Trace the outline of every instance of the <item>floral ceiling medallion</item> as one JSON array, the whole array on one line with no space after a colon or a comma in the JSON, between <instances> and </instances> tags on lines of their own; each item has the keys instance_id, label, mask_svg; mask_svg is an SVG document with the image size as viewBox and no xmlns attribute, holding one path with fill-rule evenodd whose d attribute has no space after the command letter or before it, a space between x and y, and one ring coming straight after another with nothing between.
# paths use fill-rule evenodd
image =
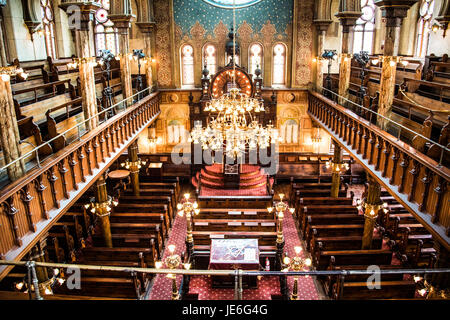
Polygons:
<instances>
[{"instance_id":1,"label":"floral ceiling medallion","mask_svg":"<svg viewBox=\"0 0 450 320\"><path fill-rule=\"evenodd\" d=\"M228 9L232 9L233 7L233 0L202 0L205 2L211 5L222 8ZM250 6L258 3L262 1L263 0L234 0L235 2L235 7L238 8L242 8Z\"/></svg>"}]
</instances>

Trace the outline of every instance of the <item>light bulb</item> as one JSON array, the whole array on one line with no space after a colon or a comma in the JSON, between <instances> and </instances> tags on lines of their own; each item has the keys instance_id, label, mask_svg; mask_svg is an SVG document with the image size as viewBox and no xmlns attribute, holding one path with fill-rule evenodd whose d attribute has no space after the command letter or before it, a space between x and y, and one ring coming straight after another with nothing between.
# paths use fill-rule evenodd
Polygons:
<instances>
[{"instance_id":1,"label":"light bulb","mask_svg":"<svg viewBox=\"0 0 450 320\"><path fill-rule=\"evenodd\" d=\"M186 200L189 200L190 196L190 193L185 193L184 196Z\"/></svg>"},{"instance_id":2,"label":"light bulb","mask_svg":"<svg viewBox=\"0 0 450 320\"><path fill-rule=\"evenodd\" d=\"M22 282L20 282L15 285L16 289L20 291L24 286L24 283Z\"/></svg>"},{"instance_id":3,"label":"light bulb","mask_svg":"<svg viewBox=\"0 0 450 320\"><path fill-rule=\"evenodd\" d=\"M180 203L177 204L177 209L180 210L183 208L182 204Z\"/></svg>"},{"instance_id":4,"label":"light bulb","mask_svg":"<svg viewBox=\"0 0 450 320\"><path fill-rule=\"evenodd\" d=\"M291 259L290 258L286 256L285 258L284 256L283 263L287 265L288 264L290 263Z\"/></svg>"},{"instance_id":5,"label":"light bulb","mask_svg":"<svg viewBox=\"0 0 450 320\"><path fill-rule=\"evenodd\" d=\"M173 245L169 245L168 248L170 253L173 254L175 250L176 246L172 244Z\"/></svg>"},{"instance_id":6,"label":"light bulb","mask_svg":"<svg viewBox=\"0 0 450 320\"><path fill-rule=\"evenodd\" d=\"M193 208L196 209L198 208L198 203L196 202L193 203Z\"/></svg>"},{"instance_id":7,"label":"light bulb","mask_svg":"<svg viewBox=\"0 0 450 320\"><path fill-rule=\"evenodd\" d=\"M189 263L185 263L184 266L185 269L188 270L191 268L191 264Z\"/></svg>"},{"instance_id":8,"label":"light bulb","mask_svg":"<svg viewBox=\"0 0 450 320\"><path fill-rule=\"evenodd\" d=\"M50 288L46 288L44 292L46 295L52 295L53 293Z\"/></svg>"},{"instance_id":9,"label":"light bulb","mask_svg":"<svg viewBox=\"0 0 450 320\"><path fill-rule=\"evenodd\" d=\"M298 246L296 246L295 245L294 250L296 254L300 254L302 250L302 247Z\"/></svg>"},{"instance_id":10,"label":"light bulb","mask_svg":"<svg viewBox=\"0 0 450 320\"><path fill-rule=\"evenodd\" d=\"M57 280L60 285L63 285L65 281L64 279L60 278L57 279Z\"/></svg>"},{"instance_id":11,"label":"light bulb","mask_svg":"<svg viewBox=\"0 0 450 320\"><path fill-rule=\"evenodd\" d=\"M2 81L6 82L10 81L10 76L7 74L2 74L1 77Z\"/></svg>"},{"instance_id":12,"label":"light bulb","mask_svg":"<svg viewBox=\"0 0 450 320\"><path fill-rule=\"evenodd\" d=\"M156 261L155 264L155 268L157 269L161 269L163 264L162 263L161 261Z\"/></svg>"},{"instance_id":13,"label":"light bulb","mask_svg":"<svg viewBox=\"0 0 450 320\"><path fill-rule=\"evenodd\" d=\"M305 259L305 265L307 266L311 266L312 262L310 258L306 258L308 259Z\"/></svg>"},{"instance_id":14,"label":"light bulb","mask_svg":"<svg viewBox=\"0 0 450 320\"><path fill-rule=\"evenodd\" d=\"M267 210L269 213L273 213L272 212L274 208L272 207L268 207Z\"/></svg>"},{"instance_id":15,"label":"light bulb","mask_svg":"<svg viewBox=\"0 0 450 320\"><path fill-rule=\"evenodd\" d=\"M200 213L200 209L194 209L194 214L197 215Z\"/></svg>"},{"instance_id":16,"label":"light bulb","mask_svg":"<svg viewBox=\"0 0 450 320\"><path fill-rule=\"evenodd\" d=\"M182 211L181 209L179 212L178 210L178 215L181 217L183 217L184 213L183 209Z\"/></svg>"},{"instance_id":17,"label":"light bulb","mask_svg":"<svg viewBox=\"0 0 450 320\"><path fill-rule=\"evenodd\" d=\"M53 272L56 277L59 273L59 269L53 269Z\"/></svg>"}]
</instances>

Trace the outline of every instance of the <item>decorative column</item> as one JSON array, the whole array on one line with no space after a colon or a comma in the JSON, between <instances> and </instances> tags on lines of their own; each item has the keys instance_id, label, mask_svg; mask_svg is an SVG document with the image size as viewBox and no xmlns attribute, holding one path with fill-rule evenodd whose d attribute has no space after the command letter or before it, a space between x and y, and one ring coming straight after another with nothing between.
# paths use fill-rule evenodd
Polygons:
<instances>
[{"instance_id":1,"label":"decorative column","mask_svg":"<svg viewBox=\"0 0 450 320\"><path fill-rule=\"evenodd\" d=\"M4 40L3 30L4 29L0 28L0 66L7 66L8 62L7 59L6 52L4 44L5 43ZM2 10L2 8L6 6L6 1L2 2L1 0L0 2L0 10ZM0 14L0 24L4 23L3 22L3 16L4 15Z\"/></svg>"},{"instance_id":2,"label":"decorative column","mask_svg":"<svg viewBox=\"0 0 450 320\"><path fill-rule=\"evenodd\" d=\"M80 11L80 21L79 28L75 28L75 43L77 59L76 60L79 69L80 89L82 96L82 102L85 119L92 118L87 124L89 130L91 130L98 126L98 116L93 116L98 113L96 97L95 84L94 67L96 63L93 34L92 24L94 20L95 13L100 7L100 3L91 1L79 2L68 0L70 1L64 1L60 6L68 15L73 14L73 10L68 10L75 5Z\"/></svg>"},{"instance_id":3,"label":"decorative column","mask_svg":"<svg viewBox=\"0 0 450 320\"><path fill-rule=\"evenodd\" d=\"M140 28L143 35L144 47L144 53L146 57L145 72L147 84L147 87L150 87L149 92L151 92L153 87L153 74L154 74L153 70L154 64L152 60L155 55L151 50L155 47L152 45L153 31L155 27L155 22L139 22L135 24Z\"/></svg>"},{"instance_id":4,"label":"decorative column","mask_svg":"<svg viewBox=\"0 0 450 320\"><path fill-rule=\"evenodd\" d=\"M130 174L131 182L133 190L133 194L136 196L140 196L139 174L139 168L140 164L138 156L138 142L136 139L130 146L128 149L128 153L130 165Z\"/></svg>"},{"instance_id":5,"label":"decorative column","mask_svg":"<svg viewBox=\"0 0 450 320\"><path fill-rule=\"evenodd\" d=\"M333 139L334 149L334 154L332 166L332 180L331 193L331 197L335 197L336 199L339 195L340 185L340 170L342 163L342 149L339 144L335 141Z\"/></svg>"},{"instance_id":6,"label":"decorative column","mask_svg":"<svg viewBox=\"0 0 450 320\"><path fill-rule=\"evenodd\" d=\"M317 51L317 57L321 57L324 50L324 45L326 33L329 27L332 22L331 13L331 8L332 0L319 0L315 2L315 16L313 21L316 26L318 34ZM316 82L316 89L323 86L323 59L317 59Z\"/></svg>"},{"instance_id":7,"label":"decorative column","mask_svg":"<svg viewBox=\"0 0 450 320\"><path fill-rule=\"evenodd\" d=\"M386 117L391 108L394 96L396 71L398 59L397 58L400 40L400 30L403 19L407 16L407 12L412 5L419 0L381 0L374 3L381 8L382 16L386 21L384 49L382 60L382 68L379 93L380 91L378 113ZM382 128L384 122L382 119L378 119L377 124Z\"/></svg>"},{"instance_id":8,"label":"decorative column","mask_svg":"<svg viewBox=\"0 0 450 320\"><path fill-rule=\"evenodd\" d=\"M371 249L374 229L376 220L378 216L378 212L382 207L382 203L380 198L381 192L381 187L379 183L372 177L368 174L368 189L366 198L365 203L365 211L364 216L365 220L363 236L362 245L362 250L366 250Z\"/></svg>"},{"instance_id":9,"label":"decorative column","mask_svg":"<svg viewBox=\"0 0 450 320\"><path fill-rule=\"evenodd\" d=\"M350 82L351 68L351 54L352 50L354 33L353 30L357 20L361 15L361 1L349 0L340 0L339 7L339 12L335 15L340 21L342 28L342 52L340 60L339 81L339 89L338 94L343 97L348 98L348 91ZM338 99L339 104L344 104L346 100Z\"/></svg>"},{"instance_id":10,"label":"decorative column","mask_svg":"<svg viewBox=\"0 0 450 320\"><path fill-rule=\"evenodd\" d=\"M99 218L103 236L106 247L112 248L113 247L112 243L112 239L110 223L110 209L108 210L109 206L109 202L106 185L106 175L102 173L96 182L96 190L95 199L96 197L95 213Z\"/></svg>"},{"instance_id":11,"label":"decorative column","mask_svg":"<svg viewBox=\"0 0 450 320\"><path fill-rule=\"evenodd\" d=\"M5 165L21 157L22 156L20 146L20 136L17 121L15 109L13 101L12 91L10 81L10 74L14 74L15 67L6 67L0 69L0 139ZM21 160L11 165L6 169L10 180L15 181L24 175L25 171L25 164L23 160Z\"/></svg>"},{"instance_id":12,"label":"decorative column","mask_svg":"<svg viewBox=\"0 0 450 320\"><path fill-rule=\"evenodd\" d=\"M130 0L115 0L111 6L111 13L109 16L114 25L118 30L119 36L119 50L122 91L124 99L131 97L133 95L132 90L130 59L131 55L129 47L129 31L131 27L131 21L135 19L135 15L131 14L131 7ZM131 104L132 100L128 100L127 105Z\"/></svg>"},{"instance_id":13,"label":"decorative column","mask_svg":"<svg viewBox=\"0 0 450 320\"><path fill-rule=\"evenodd\" d=\"M441 7L438 16L434 19L437 21L442 25L443 31L443 37L445 38L448 27L450 20L450 1L448 0L443 0L441 3Z\"/></svg>"}]
</instances>

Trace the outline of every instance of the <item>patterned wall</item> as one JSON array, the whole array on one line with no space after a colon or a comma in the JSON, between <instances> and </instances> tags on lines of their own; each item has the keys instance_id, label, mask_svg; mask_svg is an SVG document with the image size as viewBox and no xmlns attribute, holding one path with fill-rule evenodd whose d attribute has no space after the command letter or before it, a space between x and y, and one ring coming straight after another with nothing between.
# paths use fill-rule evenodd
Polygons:
<instances>
[{"instance_id":1,"label":"patterned wall","mask_svg":"<svg viewBox=\"0 0 450 320\"><path fill-rule=\"evenodd\" d=\"M205 34L214 35L214 30L220 21L229 28L232 26L233 18L232 10L213 6L202 0L174 0L174 16L175 22L181 29L183 35L188 34L197 21L205 30ZM293 15L293 0L261 0L263 1L249 7L236 9L236 23L239 27L245 21L250 25L253 30L260 31L268 20L275 24L276 31L280 34L286 34L286 30L288 26L292 21Z\"/></svg>"}]
</instances>

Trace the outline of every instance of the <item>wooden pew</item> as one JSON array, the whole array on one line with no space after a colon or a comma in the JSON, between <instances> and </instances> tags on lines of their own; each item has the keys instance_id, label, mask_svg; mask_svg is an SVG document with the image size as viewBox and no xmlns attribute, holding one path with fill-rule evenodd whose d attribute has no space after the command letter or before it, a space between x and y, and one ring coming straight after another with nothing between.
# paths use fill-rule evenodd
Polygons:
<instances>
[{"instance_id":1,"label":"wooden pew","mask_svg":"<svg viewBox=\"0 0 450 320\"><path fill-rule=\"evenodd\" d=\"M77 138L83 134L86 129L85 124L80 125L79 127L75 127L76 125L84 122L84 113L81 106L82 97L65 103L50 109L45 114L47 119L48 139L52 139L71 128L74 128L65 134L66 135L61 136L52 142L53 150L58 151L62 149ZM61 112L65 112L62 115Z\"/></svg>"},{"instance_id":2,"label":"wooden pew","mask_svg":"<svg viewBox=\"0 0 450 320\"><path fill-rule=\"evenodd\" d=\"M392 252L389 250L385 250L380 249L376 250L341 250L325 251L317 250L315 256L313 256L314 264L317 270L325 270L330 267L346 265L390 265L392 258Z\"/></svg>"},{"instance_id":3,"label":"wooden pew","mask_svg":"<svg viewBox=\"0 0 450 320\"><path fill-rule=\"evenodd\" d=\"M334 286L332 295L334 299L359 299L357 300L366 299L412 299L415 295L416 285L414 281L410 280L401 280L397 281L380 281L380 289L369 289L366 282L344 282L342 287L339 282Z\"/></svg>"}]
</instances>

